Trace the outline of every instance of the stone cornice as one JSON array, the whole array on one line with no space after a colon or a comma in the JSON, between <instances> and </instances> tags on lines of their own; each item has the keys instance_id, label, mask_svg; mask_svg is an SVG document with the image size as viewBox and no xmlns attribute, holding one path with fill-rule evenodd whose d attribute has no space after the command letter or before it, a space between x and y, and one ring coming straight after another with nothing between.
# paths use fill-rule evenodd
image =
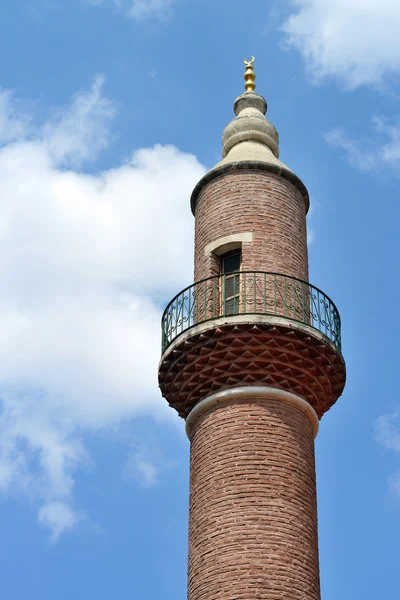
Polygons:
<instances>
[{"instance_id":1,"label":"stone cornice","mask_svg":"<svg viewBox=\"0 0 400 600\"><path fill-rule=\"evenodd\" d=\"M200 180L194 189L191 198L191 209L194 216L198 197L202 189L211 181L216 178L232 171L241 170L254 170L271 172L281 176L289 181L298 188L304 200L306 212L307 213L310 205L309 196L307 189L299 177L289 170L274 164L258 161L239 161L221 165L211 170Z\"/></svg>"}]
</instances>

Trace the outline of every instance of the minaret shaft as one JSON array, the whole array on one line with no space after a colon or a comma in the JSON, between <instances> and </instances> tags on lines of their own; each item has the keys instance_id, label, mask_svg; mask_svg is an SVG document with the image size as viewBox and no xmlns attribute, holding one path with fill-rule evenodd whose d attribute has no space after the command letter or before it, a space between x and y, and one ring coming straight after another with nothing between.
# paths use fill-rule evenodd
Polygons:
<instances>
[{"instance_id":1,"label":"minaret shaft","mask_svg":"<svg viewBox=\"0 0 400 600\"><path fill-rule=\"evenodd\" d=\"M191 433L190 517L189 524L189 600L212 600L233 598L237 600L262 599L320 600L313 429L310 420L300 409L279 400L256 398L249 398L221 404L217 409L206 412L197 419Z\"/></svg>"}]
</instances>

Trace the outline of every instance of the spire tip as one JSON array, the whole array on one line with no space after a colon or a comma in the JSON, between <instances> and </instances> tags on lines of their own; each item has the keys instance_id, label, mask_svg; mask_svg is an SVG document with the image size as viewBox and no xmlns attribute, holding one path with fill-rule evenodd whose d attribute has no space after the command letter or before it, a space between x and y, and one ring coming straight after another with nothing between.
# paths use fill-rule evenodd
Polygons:
<instances>
[{"instance_id":1,"label":"spire tip","mask_svg":"<svg viewBox=\"0 0 400 600\"><path fill-rule=\"evenodd\" d=\"M245 76L244 74L245 84L245 88L246 92L252 92L255 90L256 86L255 82L256 76L254 72L254 68L253 65L255 61L255 57L253 55L250 61L244 60L244 63L246 67Z\"/></svg>"}]
</instances>

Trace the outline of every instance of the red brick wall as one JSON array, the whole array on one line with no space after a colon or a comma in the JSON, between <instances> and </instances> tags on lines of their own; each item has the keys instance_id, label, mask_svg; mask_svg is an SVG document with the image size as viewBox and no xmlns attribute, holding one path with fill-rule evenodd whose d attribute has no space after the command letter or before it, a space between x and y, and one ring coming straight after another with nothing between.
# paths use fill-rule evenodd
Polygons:
<instances>
[{"instance_id":1,"label":"red brick wall","mask_svg":"<svg viewBox=\"0 0 400 600\"><path fill-rule=\"evenodd\" d=\"M202 415L194 424L191 442L191 474L189 548L189 600L320 600L317 532L314 445L311 423L299 409L279 401L259 399L252 401L238 401L221 406Z\"/></svg>"},{"instance_id":2,"label":"red brick wall","mask_svg":"<svg viewBox=\"0 0 400 600\"><path fill-rule=\"evenodd\" d=\"M242 244L242 270L272 271L308 280L308 259L306 235L306 213L305 204L300 192L291 182L275 174L264 171L247 170L237 170L218 177L206 185L201 192L197 201L195 219L195 281L217 274L219 262L211 255L205 256L204 251L205 247L219 238L237 233L253 232L253 242Z\"/></svg>"}]
</instances>

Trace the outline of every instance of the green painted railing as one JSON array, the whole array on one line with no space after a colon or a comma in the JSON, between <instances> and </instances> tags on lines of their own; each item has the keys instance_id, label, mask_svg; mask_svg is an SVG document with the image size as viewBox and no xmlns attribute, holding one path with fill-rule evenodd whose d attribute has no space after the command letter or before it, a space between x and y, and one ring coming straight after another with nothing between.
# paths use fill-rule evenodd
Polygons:
<instances>
[{"instance_id":1,"label":"green painted railing","mask_svg":"<svg viewBox=\"0 0 400 600\"><path fill-rule=\"evenodd\" d=\"M308 325L321 332L332 341L337 348L341 351L341 325L339 313L333 302L322 291L308 283L296 278L276 273L244 271L232 274L215 276L196 283L183 290L167 305L162 317L162 351L164 352L177 337L192 327L214 319L236 315L271 315L285 318Z\"/></svg>"}]
</instances>

